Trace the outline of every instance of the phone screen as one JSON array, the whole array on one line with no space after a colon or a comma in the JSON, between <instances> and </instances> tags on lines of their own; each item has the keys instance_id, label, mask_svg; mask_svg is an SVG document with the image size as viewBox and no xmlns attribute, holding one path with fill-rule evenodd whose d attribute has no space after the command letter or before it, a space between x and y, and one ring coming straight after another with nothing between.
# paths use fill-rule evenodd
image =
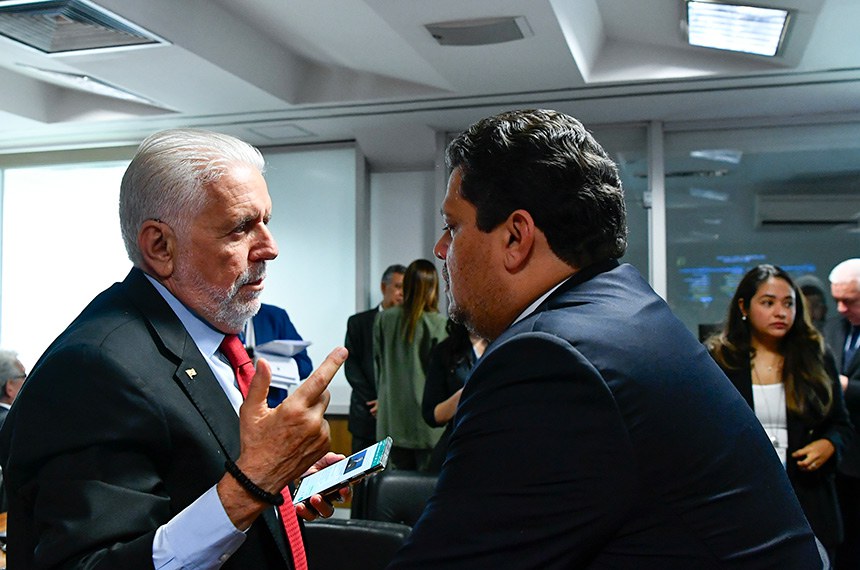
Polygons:
<instances>
[{"instance_id":1,"label":"phone screen","mask_svg":"<svg viewBox=\"0 0 860 570\"><path fill-rule=\"evenodd\" d=\"M340 461L302 479L293 499L293 504L298 504L309 499L313 494L320 494L324 496L360 479L385 468L393 439L389 437Z\"/></svg>"}]
</instances>

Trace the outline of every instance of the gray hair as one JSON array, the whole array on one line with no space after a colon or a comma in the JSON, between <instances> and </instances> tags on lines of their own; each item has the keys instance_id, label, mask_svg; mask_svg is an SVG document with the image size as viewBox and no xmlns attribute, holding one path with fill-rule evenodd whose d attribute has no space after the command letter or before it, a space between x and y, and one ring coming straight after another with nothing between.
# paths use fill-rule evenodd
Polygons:
<instances>
[{"instance_id":1,"label":"gray hair","mask_svg":"<svg viewBox=\"0 0 860 570\"><path fill-rule=\"evenodd\" d=\"M390 284L392 279L395 274L405 274L406 270L405 266L401 264L393 264L386 268L381 278L381 282L387 285Z\"/></svg>"},{"instance_id":2,"label":"gray hair","mask_svg":"<svg viewBox=\"0 0 860 570\"><path fill-rule=\"evenodd\" d=\"M845 284L853 282L860 290L860 258L850 258L836 265L832 270L829 276L829 280L831 284Z\"/></svg>"},{"instance_id":3,"label":"gray hair","mask_svg":"<svg viewBox=\"0 0 860 570\"><path fill-rule=\"evenodd\" d=\"M21 374L18 365L19 361L17 352L10 350L0 350L0 397L5 396L5 391L7 380L17 377Z\"/></svg>"},{"instance_id":4,"label":"gray hair","mask_svg":"<svg viewBox=\"0 0 860 570\"><path fill-rule=\"evenodd\" d=\"M255 168L262 173L265 166L264 158L256 148L232 136L196 129L170 129L150 135L140 145L122 179L119 206L119 213L122 236L129 258L135 266L141 266L143 261L138 245L138 234L143 223L151 219L163 221L179 232L186 232L194 216L206 203L205 186L218 180L231 166L246 165Z\"/></svg>"}]
</instances>

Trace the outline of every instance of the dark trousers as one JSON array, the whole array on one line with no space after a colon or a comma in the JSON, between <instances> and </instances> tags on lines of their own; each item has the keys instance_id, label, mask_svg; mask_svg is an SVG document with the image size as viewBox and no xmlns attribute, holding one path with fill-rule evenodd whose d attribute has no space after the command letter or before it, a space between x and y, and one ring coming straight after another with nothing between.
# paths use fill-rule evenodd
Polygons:
<instances>
[{"instance_id":1,"label":"dark trousers","mask_svg":"<svg viewBox=\"0 0 860 570\"><path fill-rule=\"evenodd\" d=\"M836 482L837 492L844 523L844 541L836 550L836 559L835 570L860 570L860 478L837 474Z\"/></svg>"}]
</instances>

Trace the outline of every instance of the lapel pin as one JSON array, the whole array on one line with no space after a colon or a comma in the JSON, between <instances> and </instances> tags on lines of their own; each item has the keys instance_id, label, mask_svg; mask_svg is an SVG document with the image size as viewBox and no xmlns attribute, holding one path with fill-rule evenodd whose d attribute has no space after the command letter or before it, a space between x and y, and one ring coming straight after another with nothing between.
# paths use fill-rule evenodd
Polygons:
<instances>
[{"instance_id":1,"label":"lapel pin","mask_svg":"<svg viewBox=\"0 0 860 570\"><path fill-rule=\"evenodd\" d=\"M190 368L185 370L185 372L191 380L192 379L198 374L194 368Z\"/></svg>"}]
</instances>

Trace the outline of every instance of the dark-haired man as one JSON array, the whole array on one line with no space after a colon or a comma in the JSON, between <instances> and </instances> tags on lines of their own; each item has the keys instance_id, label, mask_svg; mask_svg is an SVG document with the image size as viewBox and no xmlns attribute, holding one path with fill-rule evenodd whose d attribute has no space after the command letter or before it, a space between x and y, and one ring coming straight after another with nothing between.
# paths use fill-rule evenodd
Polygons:
<instances>
[{"instance_id":1,"label":"dark-haired man","mask_svg":"<svg viewBox=\"0 0 860 570\"><path fill-rule=\"evenodd\" d=\"M436 492L391 568L629 569L821 569L825 563L782 467L756 417L693 336L631 266L617 263L626 248L625 206L616 166L577 120L553 111L514 111L479 121L450 144L446 155L452 170L442 208L444 231L435 248L447 282L451 316L491 342L465 384Z\"/></svg>"}]
</instances>

